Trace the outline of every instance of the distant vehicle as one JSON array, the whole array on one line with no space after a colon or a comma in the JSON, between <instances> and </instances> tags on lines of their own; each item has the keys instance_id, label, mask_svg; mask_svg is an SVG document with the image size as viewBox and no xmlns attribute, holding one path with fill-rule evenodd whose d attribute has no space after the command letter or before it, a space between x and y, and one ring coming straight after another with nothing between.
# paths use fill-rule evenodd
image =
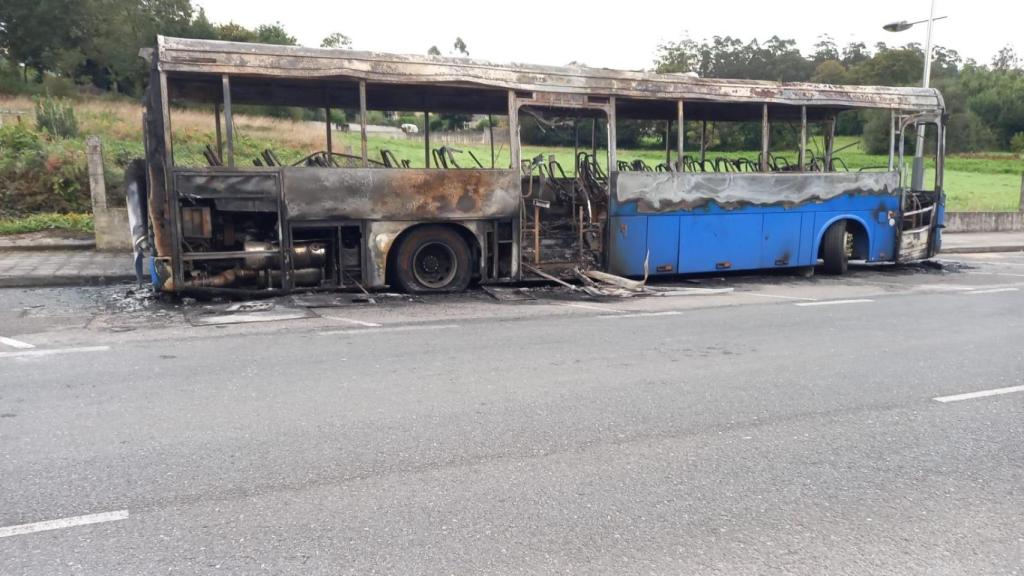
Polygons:
<instances>
[{"instance_id":1,"label":"distant vehicle","mask_svg":"<svg viewBox=\"0 0 1024 576\"><path fill-rule=\"evenodd\" d=\"M152 279L158 290L274 294L298 289L379 288L392 284L414 292L459 291L473 280L490 283L521 280L530 269L558 275L580 266L630 276L815 266L821 259L825 272L843 273L850 258L886 263L926 258L938 252L943 219L944 103L937 90L900 87L843 86L693 78L674 74L496 64L453 58L375 55L333 50L158 37L145 108L149 230L153 240ZM338 154L326 129L325 146L292 165L283 165L274 150L265 150L246 167L236 156L232 104L314 107L358 111L365 135L367 111L422 113L429 128L430 114L503 116L508 129L490 133L491 159L445 146L432 150L429 130L425 130L423 169L385 149L376 161L365 136L353 154ZM887 164L874 171L847 171L834 144L835 121L840 112L882 108L890 115L890 152ZM172 100L213 107L217 141L206 149L207 167L176 166L171 132ZM521 122L545 122L556 116L568 119L576 135L576 151L569 167L543 155L522 162ZM652 167L642 160L619 160L617 130L636 120L664 127L665 161ZM761 136L760 155L752 158L708 157L709 129L735 122L755 123ZM929 126L934 185L913 187L904 165L904 145L914 128ZM795 161L789 161L770 145L773 125L797 133ZM816 155L806 145L810 130L819 132L823 145ZM686 132L699 134L700 146L685 150ZM589 128L589 141L580 145L580 130Z\"/></svg>"},{"instance_id":2,"label":"distant vehicle","mask_svg":"<svg viewBox=\"0 0 1024 576\"><path fill-rule=\"evenodd\" d=\"M418 134L419 130L417 125L409 123L405 123L400 126L403 132L410 134Z\"/></svg>"}]
</instances>

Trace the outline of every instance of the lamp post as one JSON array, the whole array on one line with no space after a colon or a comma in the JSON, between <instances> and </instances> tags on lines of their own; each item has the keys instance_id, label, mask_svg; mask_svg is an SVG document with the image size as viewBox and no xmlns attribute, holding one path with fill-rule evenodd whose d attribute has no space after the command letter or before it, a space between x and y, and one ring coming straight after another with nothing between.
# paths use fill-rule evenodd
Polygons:
<instances>
[{"instance_id":1,"label":"lamp post","mask_svg":"<svg viewBox=\"0 0 1024 576\"><path fill-rule=\"evenodd\" d=\"M918 24L927 23L927 31L924 55L923 87L927 89L930 85L933 25L935 21L946 18L946 16L935 18L935 0L931 0L929 19L914 22L900 21L887 24L882 28L890 32L903 32ZM913 190L919 190L923 187L925 134L923 126L918 126L911 185Z\"/></svg>"}]
</instances>

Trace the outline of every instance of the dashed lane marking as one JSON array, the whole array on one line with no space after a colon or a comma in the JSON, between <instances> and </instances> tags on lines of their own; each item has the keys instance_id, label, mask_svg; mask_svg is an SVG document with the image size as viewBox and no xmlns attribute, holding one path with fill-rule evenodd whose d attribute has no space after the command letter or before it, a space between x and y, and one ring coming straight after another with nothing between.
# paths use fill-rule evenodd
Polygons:
<instances>
[{"instance_id":1,"label":"dashed lane marking","mask_svg":"<svg viewBox=\"0 0 1024 576\"><path fill-rule=\"evenodd\" d=\"M453 324L427 324L425 325L410 325L386 327L370 327L355 329L332 330L317 332L321 335L345 335L358 334L363 335L378 334L396 332L437 330L458 328L460 326Z\"/></svg>"},{"instance_id":2,"label":"dashed lane marking","mask_svg":"<svg viewBox=\"0 0 1024 576\"><path fill-rule=\"evenodd\" d=\"M110 346L90 346L88 347L60 348L52 349L38 349L24 350L16 352L0 352L0 359L11 358L23 358L42 357L55 355L81 353L109 351Z\"/></svg>"},{"instance_id":3,"label":"dashed lane marking","mask_svg":"<svg viewBox=\"0 0 1024 576\"><path fill-rule=\"evenodd\" d=\"M1008 394L1018 392L1024 392L1024 386L1014 386L967 393L933 398L933 400L943 403L947 403L974 399L979 398Z\"/></svg>"},{"instance_id":4,"label":"dashed lane marking","mask_svg":"<svg viewBox=\"0 0 1024 576\"><path fill-rule=\"evenodd\" d=\"M796 300L812 302L816 302L819 300L815 298L790 296L786 295L772 294L756 292L741 292L738 294L743 294L761 297L770 298L782 299L789 300Z\"/></svg>"},{"instance_id":5,"label":"dashed lane marking","mask_svg":"<svg viewBox=\"0 0 1024 576\"><path fill-rule=\"evenodd\" d=\"M596 316L597 318L604 319L636 318L649 317L674 316L682 314L678 311L664 311L660 312L627 313L620 314Z\"/></svg>"},{"instance_id":6,"label":"dashed lane marking","mask_svg":"<svg viewBox=\"0 0 1024 576\"><path fill-rule=\"evenodd\" d=\"M21 341L14 339L0 336L0 343L14 348L21 349L30 349L35 348L35 346L26 342Z\"/></svg>"},{"instance_id":7,"label":"dashed lane marking","mask_svg":"<svg viewBox=\"0 0 1024 576\"><path fill-rule=\"evenodd\" d=\"M25 524L4 527L0 527L0 538L53 530L64 529L79 526L123 520L129 517L128 509L115 511L93 514Z\"/></svg>"},{"instance_id":8,"label":"dashed lane marking","mask_svg":"<svg viewBox=\"0 0 1024 576\"><path fill-rule=\"evenodd\" d=\"M344 322L351 324L367 327L382 327L384 324L353 319L335 316L327 315L320 315L324 318Z\"/></svg>"},{"instance_id":9,"label":"dashed lane marking","mask_svg":"<svg viewBox=\"0 0 1024 576\"><path fill-rule=\"evenodd\" d=\"M570 307L591 310L599 311L607 313L622 313L625 311L609 307L595 305L578 303L563 303L559 305Z\"/></svg>"},{"instance_id":10,"label":"dashed lane marking","mask_svg":"<svg viewBox=\"0 0 1024 576\"><path fill-rule=\"evenodd\" d=\"M868 299L848 299L846 300L834 300L826 301L804 302L795 303L794 305L802 307L839 305L852 304L869 303L874 302L874 300Z\"/></svg>"},{"instance_id":11,"label":"dashed lane marking","mask_svg":"<svg viewBox=\"0 0 1024 576\"><path fill-rule=\"evenodd\" d=\"M995 288L979 290L975 290L964 293L967 294L972 295L985 294L989 294L1009 292L1014 292L1019 291L1019 288L1011 287L1006 287L1002 288Z\"/></svg>"}]
</instances>

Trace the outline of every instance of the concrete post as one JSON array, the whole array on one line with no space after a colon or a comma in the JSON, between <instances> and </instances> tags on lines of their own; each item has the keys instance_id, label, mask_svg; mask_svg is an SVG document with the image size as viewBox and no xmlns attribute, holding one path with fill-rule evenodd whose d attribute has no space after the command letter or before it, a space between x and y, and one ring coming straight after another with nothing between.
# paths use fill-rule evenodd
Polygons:
<instances>
[{"instance_id":1,"label":"concrete post","mask_svg":"<svg viewBox=\"0 0 1024 576\"><path fill-rule=\"evenodd\" d=\"M108 206L101 141L98 136L91 136L86 139L86 155L92 207L94 220L94 231L97 250L130 250L132 246L126 206L114 208Z\"/></svg>"},{"instance_id":2,"label":"concrete post","mask_svg":"<svg viewBox=\"0 0 1024 576\"><path fill-rule=\"evenodd\" d=\"M1019 202L1018 211L1024 214L1024 173L1022 173L1021 178L1021 184L1019 198Z\"/></svg>"},{"instance_id":3,"label":"concrete post","mask_svg":"<svg viewBox=\"0 0 1024 576\"><path fill-rule=\"evenodd\" d=\"M91 136L86 139L86 154L92 206L94 214L101 212L106 212L107 208L105 177L103 168L102 149L100 138L96 136Z\"/></svg>"}]
</instances>

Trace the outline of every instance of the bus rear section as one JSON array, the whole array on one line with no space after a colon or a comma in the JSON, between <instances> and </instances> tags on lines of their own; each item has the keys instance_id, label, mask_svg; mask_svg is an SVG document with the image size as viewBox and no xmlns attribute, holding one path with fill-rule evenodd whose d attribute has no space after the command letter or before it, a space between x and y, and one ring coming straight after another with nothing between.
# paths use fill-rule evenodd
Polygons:
<instances>
[{"instance_id":1,"label":"bus rear section","mask_svg":"<svg viewBox=\"0 0 1024 576\"><path fill-rule=\"evenodd\" d=\"M850 260L869 262L907 262L932 257L939 249L943 207L942 180L942 114L891 114L889 160L878 166L850 169L835 146L834 132L840 108L801 106L751 106L720 104L693 107L699 142L680 155L679 170L631 170L637 161L621 160L611 182L607 266L612 273L629 276L684 274L819 266L825 273L844 274ZM714 150L707 135L716 125L747 120L762 124L761 151L756 157ZM930 159L935 186L925 186L905 165L904 141L912 141L911 133L927 125L932 131ZM787 125L800 134L794 150L787 151L771 140L774 124ZM821 142L808 143L816 132Z\"/></svg>"}]
</instances>

